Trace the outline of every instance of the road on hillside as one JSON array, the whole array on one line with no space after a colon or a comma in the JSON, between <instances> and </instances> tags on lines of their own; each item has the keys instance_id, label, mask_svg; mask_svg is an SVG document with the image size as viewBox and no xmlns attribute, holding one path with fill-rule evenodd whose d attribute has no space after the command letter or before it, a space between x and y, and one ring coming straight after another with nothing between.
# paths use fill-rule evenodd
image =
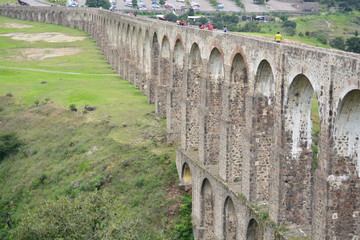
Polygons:
<instances>
[{"instance_id":1,"label":"road on hillside","mask_svg":"<svg viewBox=\"0 0 360 240\"><path fill-rule=\"evenodd\" d=\"M281 11L298 11L292 4L276 0L271 0L265 5L256 4L251 0L242 0L243 5L244 4L246 12L258 12ZM224 9L218 9L214 7L210 4L209 0L192 0L192 2L197 2L200 6L200 11L216 11L237 12L244 11L236 5L234 0L216 0L224 5ZM181 6L186 4L183 2L177 2L177 0L168 0L165 2L172 5L174 9L181 9ZM124 0L116 0L117 9L126 10L130 10L133 8L125 6ZM152 0L143 0L146 5L146 10L152 10ZM156 10L161 10L159 9L153 9ZM163 8L160 9L163 10Z\"/></svg>"},{"instance_id":2,"label":"road on hillside","mask_svg":"<svg viewBox=\"0 0 360 240\"><path fill-rule=\"evenodd\" d=\"M49 6L53 5L50 3L45 2L47 1L41 0L21 0L26 3L27 3L31 6Z\"/></svg>"}]
</instances>

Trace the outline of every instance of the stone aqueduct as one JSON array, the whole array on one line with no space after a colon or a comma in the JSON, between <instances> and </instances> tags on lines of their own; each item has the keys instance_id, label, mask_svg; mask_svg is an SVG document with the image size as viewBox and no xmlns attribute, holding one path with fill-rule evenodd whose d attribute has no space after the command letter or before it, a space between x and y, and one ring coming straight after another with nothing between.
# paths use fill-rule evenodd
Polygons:
<instances>
[{"instance_id":1,"label":"stone aqueduct","mask_svg":"<svg viewBox=\"0 0 360 240\"><path fill-rule=\"evenodd\" d=\"M360 239L360 62L359 55L291 43L277 44L269 40L237 34L225 34L221 32L201 30L145 18L126 16L96 9L78 9L2 6L0 14L8 17L63 25L87 31L96 41L108 61L120 76L128 80L148 96L148 101L155 104L157 114L167 118L168 140L182 142L177 151L177 166L182 185L193 190L193 222L196 239L349 239ZM320 119L320 132L314 134L312 110L313 105L318 105L318 115ZM315 96L318 102L312 100Z\"/></svg>"}]
</instances>

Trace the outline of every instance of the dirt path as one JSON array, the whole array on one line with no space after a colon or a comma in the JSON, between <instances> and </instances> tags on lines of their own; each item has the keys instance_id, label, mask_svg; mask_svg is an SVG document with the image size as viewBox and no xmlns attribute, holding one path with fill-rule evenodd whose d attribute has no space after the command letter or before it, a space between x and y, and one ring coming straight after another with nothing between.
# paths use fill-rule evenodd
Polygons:
<instances>
[{"instance_id":1,"label":"dirt path","mask_svg":"<svg viewBox=\"0 0 360 240\"><path fill-rule=\"evenodd\" d=\"M27 68L13 67L0 66L0 68L8 69L12 69L28 71L42 72L53 73L67 74L72 75L85 75L102 76L118 76L118 74L100 74L82 73L68 72L56 71L40 69Z\"/></svg>"}]
</instances>

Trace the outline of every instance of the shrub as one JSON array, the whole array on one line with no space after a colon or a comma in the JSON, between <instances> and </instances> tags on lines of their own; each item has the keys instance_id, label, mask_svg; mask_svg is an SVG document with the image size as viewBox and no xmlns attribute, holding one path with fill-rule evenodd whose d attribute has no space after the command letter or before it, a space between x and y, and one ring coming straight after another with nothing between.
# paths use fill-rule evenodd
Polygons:
<instances>
[{"instance_id":1,"label":"shrub","mask_svg":"<svg viewBox=\"0 0 360 240\"><path fill-rule=\"evenodd\" d=\"M70 103L69 108L71 111L75 111L76 113L77 109L75 104L71 104Z\"/></svg>"},{"instance_id":2,"label":"shrub","mask_svg":"<svg viewBox=\"0 0 360 240\"><path fill-rule=\"evenodd\" d=\"M345 50L345 43L344 38L340 37L335 37L334 39L330 40L329 44L330 46L341 50Z\"/></svg>"},{"instance_id":3,"label":"shrub","mask_svg":"<svg viewBox=\"0 0 360 240\"><path fill-rule=\"evenodd\" d=\"M110 2L107 0L86 0L86 3L85 4L89 7L101 7L105 9L109 9L110 7Z\"/></svg>"},{"instance_id":4,"label":"shrub","mask_svg":"<svg viewBox=\"0 0 360 240\"><path fill-rule=\"evenodd\" d=\"M317 36L317 40L323 44L327 44L328 43L327 36L324 34L320 34Z\"/></svg>"},{"instance_id":5,"label":"shrub","mask_svg":"<svg viewBox=\"0 0 360 240\"><path fill-rule=\"evenodd\" d=\"M200 19L199 17L199 22L202 24L206 24L208 21L209 20L205 17L201 17Z\"/></svg>"},{"instance_id":6,"label":"shrub","mask_svg":"<svg viewBox=\"0 0 360 240\"><path fill-rule=\"evenodd\" d=\"M356 53L360 53L360 38L356 37L352 37L346 40L346 50L352 52Z\"/></svg>"},{"instance_id":7,"label":"shrub","mask_svg":"<svg viewBox=\"0 0 360 240\"><path fill-rule=\"evenodd\" d=\"M0 134L0 161L10 154L16 152L21 144L20 140L18 138L14 132L3 132L1 133Z\"/></svg>"},{"instance_id":8,"label":"shrub","mask_svg":"<svg viewBox=\"0 0 360 240\"><path fill-rule=\"evenodd\" d=\"M154 239L147 235L137 224L136 217L129 212L121 203L116 196L112 195L107 192L97 191L90 193L84 193L78 196L74 199L66 196L62 196L56 201L47 200L34 211L27 209L25 214L21 216L19 225L12 231L12 239L25 240L35 239L39 240L52 239L122 239L126 240L135 239Z\"/></svg>"},{"instance_id":9,"label":"shrub","mask_svg":"<svg viewBox=\"0 0 360 240\"><path fill-rule=\"evenodd\" d=\"M177 236L177 238L175 239L184 240L193 240L194 238L192 229L193 227L191 222L192 204L192 200L191 195L187 194L181 199L183 203L180 207L179 212L181 217L176 223L174 227L174 231Z\"/></svg>"},{"instance_id":10,"label":"shrub","mask_svg":"<svg viewBox=\"0 0 360 240\"><path fill-rule=\"evenodd\" d=\"M296 23L296 22L291 21L287 20L283 23L283 27L286 27L284 28L289 27L290 27L295 29L297 24Z\"/></svg>"},{"instance_id":11,"label":"shrub","mask_svg":"<svg viewBox=\"0 0 360 240\"><path fill-rule=\"evenodd\" d=\"M171 21L172 22L176 22L178 19L178 17L173 13L169 13L165 15L165 19Z\"/></svg>"},{"instance_id":12,"label":"shrub","mask_svg":"<svg viewBox=\"0 0 360 240\"><path fill-rule=\"evenodd\" d=\"M9 93L6 93L6 97L13 97L13 94L11 92L7 92Z\"/></svg>"},{"instance_id":13,"label":"shrub","mask_svg":"<svg viewBox=\"0 0 360 240\"><path fill-rule=\"evenodd\" d=\"M261 28L260 24L256 22L249 22L244 25L244 26L240 28L240 31L245 32L260 32Z\"/></svg>"},{"instance_id":14,"label":"shrub","mask_svg":"<svg viewBox=\"0 0 360 240\"><path fill-rule=\"evenodd\" d=\"M283 20L283 22L287 20L288 20L288 15L284 15L286 14L282 15L279 17L282 22Z\"/></svg>"},{"instance_id":15,"label":"shrub","mask_svg":"<svg viewBox=\"0 0 360 240\"><path fill-rule=\"evenodd\" d=\"M194 9L192 8L190 8L188 14L190 16L194 16L195 14ZM163 1L165 0L162 0ZM161 0L160 0L160 1L161 1Z\"/></svg>"},{"instance_id":16,"label":"shrub","mask_svg":"<svg viewBox=\"0 0 360 240\"><path fill-rule=\"evenodd\" d=\"M296 33L295 29L291 27L288 27L284 28L284 31L290 36L294 36Z\"/></svg>"},{"instance_id":17,"label":"shrub","mask_svg":"<svg viewBox=\"0 0 360 240\"><path fill-rule=\"evenodd\" d=\"M304 34L301 32L299 32L298 35L300 37L304 37Z\"/></svg>"}]
</instances>

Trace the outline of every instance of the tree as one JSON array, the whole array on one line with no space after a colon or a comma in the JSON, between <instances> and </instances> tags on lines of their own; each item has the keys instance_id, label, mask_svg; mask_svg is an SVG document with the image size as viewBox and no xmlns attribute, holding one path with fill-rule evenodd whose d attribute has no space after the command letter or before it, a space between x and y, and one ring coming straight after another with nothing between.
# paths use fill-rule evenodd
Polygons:
<instances>
[{"instance_id":1,"label":"tree","mask_svg":"<svg viewBox=\"0 0 360 240\"><path fill-rule=\"evenodd\" d=\"M323 44L327 44L328 42L327 35L323 34L319 34L317 37L317 40Z\"/></svg>"},{"instance_id":2,"label":"tree","mask_svg":"<svg viewBox=\"0 0 360 240\"><path fill-rule=\"evenodd\" d=\"M283 27L288 28L286 27L294 28L295 29L297 25L296 22L291 21L288 20L284 21L283 26Z\"/></svg>"},{"instance_id":3,"label":"tree","mask_svg":"<svg viewBox=\"0 0 360 240\"><path fill-rule=\"evenodd\" d=\"M178 17L173 13L169 13L165 15L165 19L172 22L176 22L178 19Z\"/></svg>"},{"instance_id":4,"label":"tree","mask_svg":"<svg viewBox=\"0 0 360 240\"><path fill-rule=\"evenodd\" d=\"M162 7L165 3L165 0L160 0L159 3Z\"/></svg>"},{"instance_id":5,"label":"tree","mask_svg":"<svg viewBox=\"0 0 360 240\"><path fill-rule=\"evenodd\" d=\"M346 51L357 53L360 53L360 38L356 37L352 37L346 40Z\"/></svg>"},{"instance_id":6,"label":"tree","mask_svg":"<svg viewBox=\"0 0 360 240\"><path fill-rule=\"evenodd\" d=\"M107 192L101 191L85 193L78 196L74 199L66 196L61 196L57 201L47 200L36 209L34 210L27 209L26 213L20 217L20 223L12 232L13 239L22 240L37 240L60 239L86 239L90 240L101 239L107 239L111 240L120 239L126 240L145 239L153 239L138 226L136 218L123 206L117 197Z\"/></svg>"},{"instance_id":7,"label":"tree","mask_svg":"<svg viewBox=\"0 0 360 240\"><path fill-rule=\"evenodd\" d=\"M358 37L359 34L357 30L356 30L354 34L356 36L354 37Z\"/></svg>"},{"instance_id":8,"label":"tree","mask_svg":"<svg viewBox=\"0 0 360 240\"><path fill-rule=\"evenodd\" d=\"M198 21L202 24L206 24L208 21L209 20L205 17L203 16L199 18Z\"/></svg>"},{"instance_id":9,"label":"tree","mask_svg":"<svg viewBox=\"0 0 360 240\"><path fill-rule=\"evenodd\" d=\"M138 7L137 2L137 0L132 0L132 6L133 8L137 8Z\"/></svg>"},{"instance_id":10,"label":"tree","mask_svg":"<svg viewBox=\"0 0 360 240\"><path fill-rule=\"evenodd\" d=\"M193 8L191 6L189 9L188 16L194 16L195 14L195 12Z\"/></svg>"},{"instance_id":11,"label":"tree","mask_svg":"<svg viewBox=\"0 0 360 240\"><path fill-rule=\"evenodd\" d=\"M334 39L330 40L329 44L330 46L341 50L345 50L345 42L344 38L340 37L335 37Z\"/></svg>"},{"instance_id":12,"label":"tree","mask_svg":"<svg viewBox=\"0 0 360 240\"><path fill-rule=\"evenodd\" d=\"M240 31L245 32L260 32L261 28L260 24L257 22L247 22L244 26L240 28Z\"/></svg>"},{"instance_id":13,"label":"tree","mask_svg":"<svg viewBox=\"0 0 360 240\"><path fill-rule=\"evenodd\" d=\"M95 8L101 7L105 9L109 9L110 7L110 2L107 0L86 0L86 3L85 4L89 7L97 7Z\"/></svg>"},{"instance_id":14,"label":"tree","mask_svg":"<svg viewBox=\"0 0 360 240\"><path fill-rule=\"evenodd\" d=\"M282 14L284 15L282 15L279 17L282 22L283 20L283 22L287 20L288 20L288 15Z\"/></svg>"}]
</instances>

